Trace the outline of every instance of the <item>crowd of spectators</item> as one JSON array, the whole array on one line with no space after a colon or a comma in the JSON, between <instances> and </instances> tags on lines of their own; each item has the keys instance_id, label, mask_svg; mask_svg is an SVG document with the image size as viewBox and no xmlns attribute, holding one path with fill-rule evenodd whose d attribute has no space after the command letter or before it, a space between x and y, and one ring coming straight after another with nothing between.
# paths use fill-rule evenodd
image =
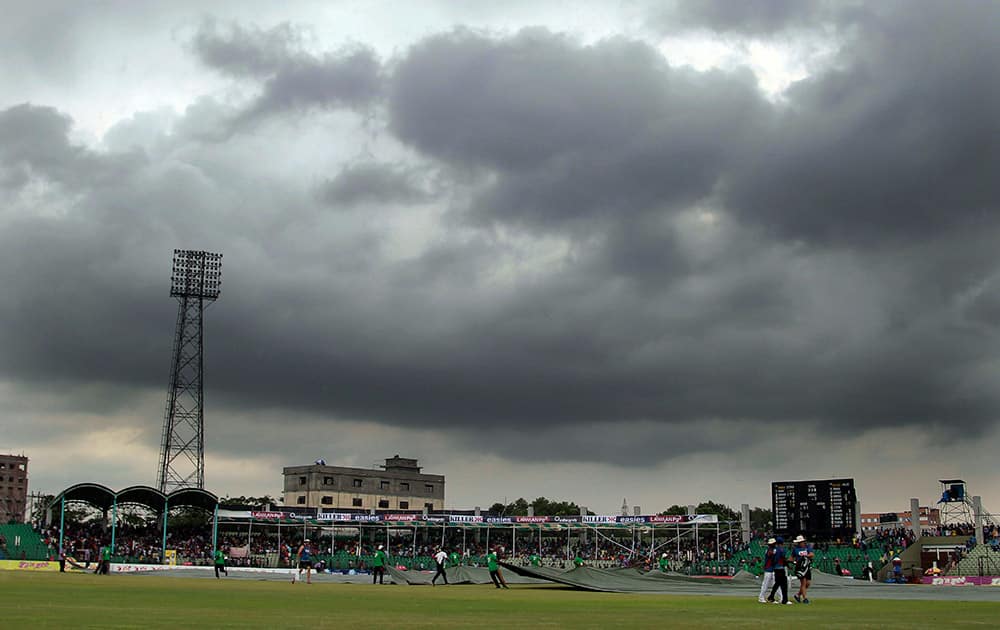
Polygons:
<instances>
[{"instance_id":1,"label":"crowd of spectators","mask_svg":"<svg viewBox=\"0 0 1000 630\"><path fill-rule=\"evenodd\" d=\"M119 524L116 528L112 557L115 562L156 563L162 562L163 530L154 523L141 525ZM111 530L98 520L80 523L65 524L63 534L63 549L65 555L88 567L97 560L100 548L111 543ZM211 530L206 532L204 527L188 527L184 528L168 528L165 548L177 550L178 555L193 563L208 563L211 557ZM59 526L46 528L36 528L49 552L49 559L57 559L59 554Z\"/></svg>"}]
</instances>

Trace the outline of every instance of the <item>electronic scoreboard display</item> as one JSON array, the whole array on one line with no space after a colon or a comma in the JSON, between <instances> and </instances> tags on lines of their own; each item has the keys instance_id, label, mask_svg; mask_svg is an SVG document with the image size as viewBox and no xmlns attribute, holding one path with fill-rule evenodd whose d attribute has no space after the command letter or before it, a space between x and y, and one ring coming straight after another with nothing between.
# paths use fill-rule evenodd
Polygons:
<instances>
[{"instance_id":1,"label":"electronic scoreboard display","mask_svg":"<svg viewBox=\"0 0 1000 630\"><path fill-rule=\"evenodd\" d=\"M772 504L775 534L783 536L802 534L813 540L848 539L855 533L855 516L856 496L853 479L831 479L827 480L772 482Z\"/></svg>"}]
</instances>

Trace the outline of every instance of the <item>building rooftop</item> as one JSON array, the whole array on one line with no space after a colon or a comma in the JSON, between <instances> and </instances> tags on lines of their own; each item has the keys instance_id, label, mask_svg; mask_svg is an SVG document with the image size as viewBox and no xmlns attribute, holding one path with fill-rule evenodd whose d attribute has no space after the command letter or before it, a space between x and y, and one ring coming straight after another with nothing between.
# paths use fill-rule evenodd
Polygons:
<instances>
[{"instance_id":1,"label":"building rooftop","mask_svg":"<svg viewBox=\"0 0 1000 630\"><path fill-rule=\"evenodd\" d=\"M385 464L380 467L387 471L412 472L418 473L421 471L421 467L417 465L418 459L402 458L397 454L391 458L386 458Z\"/></svg>"}]
</instances>

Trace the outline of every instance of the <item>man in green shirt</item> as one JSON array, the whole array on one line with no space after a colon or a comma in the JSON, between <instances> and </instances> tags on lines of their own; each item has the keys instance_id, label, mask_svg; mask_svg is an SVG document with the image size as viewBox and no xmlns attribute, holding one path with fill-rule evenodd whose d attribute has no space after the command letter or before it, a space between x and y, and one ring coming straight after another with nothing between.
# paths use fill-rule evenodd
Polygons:
<instances>
[{"instance_id":1,"label":"man in green shirt","mask_svg":"<svg viewBox=\"0 0 1000 630\"><path fill-rule=\"evenodd\" d=\"M498 557L496 551L492 550L487 554L486 558L490 577L496 588L509 588L500 572Z\"/></svg>"},{"instance_id":2,"label":"man in green shirt","mask_svg":"<svg viewBox=\"0 0 1000 630\"><path fill-rule=\"evenodd\" d=\"M384 584L383 580L385 572L385 567L388 560L383 545L379 545L373 557L372 566L373 584Z\"/></svg>"},{"instance_id":3,"label":"man in green shirt","mask_svg":"<svg viewBox=\"0 0 1000 630\"><path fill-rule=\"evenodd\" d=\"M541 566L541 557L536 553L532 553L529 557L529 562L531 566L537 567Z\"/></svg>"},{"instance_id":4,"label":"man in green shirt","mask_svg":"<svg viewBox=\"0 0 1000 630\"><path fill-rule=\"evenodd\" d=\"M461 556L458 552L453 550L449 556L449 563L451 567L458 567L460 563Z\"/></svg>"},{"instance_id":5,"label":"man in green shirt","mask_svg":"<svg viewBox=\"0 0 1000 630\"><path fill-rule=\"evenodd\" d=\"M659 560L659 568L662 572L666 572L669 570L668 553L663 553Z\"/></svg>"},{"instance_id":6,"label":"man in green shirt","mask_svg":"<svg viewBox=\"0 0 1000 630\"><path fill-rule=\"evenodd\" d=\"M98 569L99 574L108 575L110 570L110 566L112 550L110 544L102 546L99 553L100 561Z\"/></svg>"},{"instance_id":7,"label":"man in green shirt","mask_svg":"<svg viewBox=\"0 0 1000 630\"><path fill-rule=\"evenodd\" d=\"M215 577L220 580L220 571L228 577L228 572L225 566L225 556L221 548L217 548L214 553L214 563Z\"/></svg>"},{"instance_id":8,"label":"man in green shirt","mask_svg":"<svg viewBox=\"0 0 1000 630\"><path fill-rule=\"evenodd\" d=\"M573 560L574 567L578 568L584 566L584 561L580 556L578 553Z\"/></svg>"}]
</instances>

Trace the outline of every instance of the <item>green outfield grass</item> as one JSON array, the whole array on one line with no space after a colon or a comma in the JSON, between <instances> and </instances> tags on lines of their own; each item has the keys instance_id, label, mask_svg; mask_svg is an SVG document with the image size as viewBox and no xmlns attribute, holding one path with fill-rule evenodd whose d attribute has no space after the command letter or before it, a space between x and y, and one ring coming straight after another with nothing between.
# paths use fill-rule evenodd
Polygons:
<instances>
[{"instance_id":1,"label":"green outfield grass","mask_svg":"<svg viewBox=\"0 0 1000 630\"><path fill-rule=\"evenodd\" d=\"M996 627L1000 622L1000 603L857 600L819 600L808 606L761 605L752 599L701 596L629 595L581 592L546 586L515 586L505 592L486 586L419 587L334 584L296 584L272 582L78 574L0 572L0 628L253 628L360 627L399 628L548 627L559 628L654 627L755 628L780 624L785 627L832 628Z\"/></svg>"}]
</instances>

